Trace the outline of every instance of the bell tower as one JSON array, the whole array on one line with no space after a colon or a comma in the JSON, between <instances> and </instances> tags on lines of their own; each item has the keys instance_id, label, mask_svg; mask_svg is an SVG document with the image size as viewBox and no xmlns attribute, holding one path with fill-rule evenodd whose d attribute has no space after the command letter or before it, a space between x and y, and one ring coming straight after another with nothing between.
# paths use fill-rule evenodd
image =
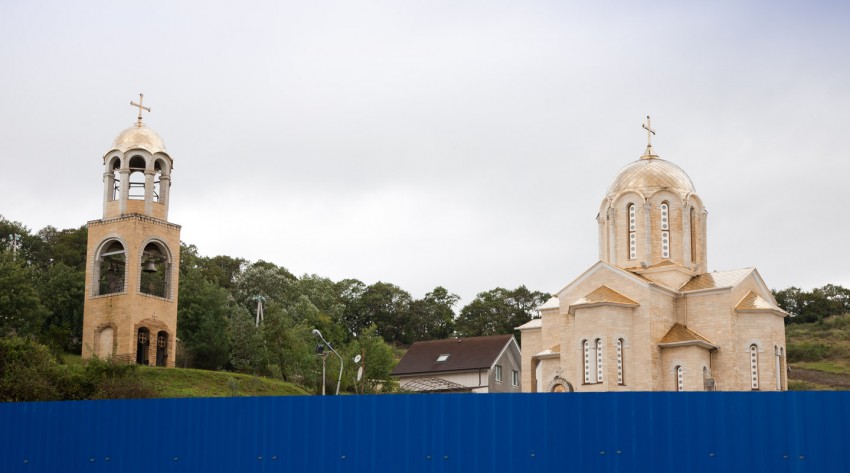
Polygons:
<instances>
[{"instance_id":1,"label":"bell tower","mask_svg":"<svg viewBox=\"0 0 850 473\"><path fill-rule=\"evenodd\" d=\"M104 359L111 357L126 362L159 366L174 366L177 317L180 235L180 226L168 221L173 160L166 151L162 138L142 122L142 111L150 112L150 108L143 105L143 94L137 102L129 102L140 110L136 123L119 134L103 158L103 214L101 219L88 221L87 263L83 331L83 358L97 357Z\"/></svg>"}]
</instances>

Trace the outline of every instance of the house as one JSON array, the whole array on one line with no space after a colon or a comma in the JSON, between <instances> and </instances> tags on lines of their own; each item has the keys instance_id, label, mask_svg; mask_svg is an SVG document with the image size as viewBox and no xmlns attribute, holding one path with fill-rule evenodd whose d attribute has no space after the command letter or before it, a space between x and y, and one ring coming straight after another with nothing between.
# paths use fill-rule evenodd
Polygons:
<instances>
[{"instance_id":1,"label":"house","mask_svg":"<svg viewBox=\"0 0 850 473\"><path fill-rule=\"evenodd\" d=\"M520 371L521 353L518 345L512 334L415 342L395 368L391 374L399 380L400 389L415 392L473 392L478 393L521 392L521 375Z\"/></svg>"}]
</instances>

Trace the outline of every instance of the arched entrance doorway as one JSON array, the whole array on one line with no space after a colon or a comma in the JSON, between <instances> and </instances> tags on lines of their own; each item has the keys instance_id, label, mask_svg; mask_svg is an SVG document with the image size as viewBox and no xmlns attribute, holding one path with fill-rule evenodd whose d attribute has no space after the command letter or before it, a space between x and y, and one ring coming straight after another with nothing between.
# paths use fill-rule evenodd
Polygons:
<instances>
[{"instance_id":1,"label":"arched entrance doorway","mask_svg":"<svg viewBox=\"0 0 850 473\"><path fill-rule=\"evenodd\" d=\"M137 342L137 358L136 360L137 364L145 365L149 365L149 357L150 335L149 329L142 327L138 329Z\"/></svg>"},{"instance_id":2,"label":"arched entrance doorway","mask_svg":"<svg viewBox=\"0 0 850 473\"><path fill-rule=\"evenodd\" d=\"M156 366L161 367L165 367L167 363L168 353L167 351L168 347L168 334L164 331L160 331L157 335L156 363Z\"/></svg>"}]
</instances>

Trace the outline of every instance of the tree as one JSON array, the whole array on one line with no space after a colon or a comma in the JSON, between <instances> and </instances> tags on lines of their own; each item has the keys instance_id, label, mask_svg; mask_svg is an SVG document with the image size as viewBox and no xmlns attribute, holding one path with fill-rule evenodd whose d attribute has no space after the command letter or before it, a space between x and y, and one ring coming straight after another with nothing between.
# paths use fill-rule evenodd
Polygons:
<instances>
[{"instance_id":1,"label":"tree","mask_svg":"<svg viewBox=\"0 0 850 473\"><path fill-rule=\"evenodd\" d=\"M449 337L454 332L454 319L455 315L453 308L460 299L457 295L449 293L445 288L438 286L432 291L426 294L424 298L415 300L411 305L408 330L406 331L407 337L406 343L424 340L441 339Z\"/></svg>"},{"instance_id":2,"label":"tree","mask_svg":"<svg viewBox=\"0 0 850 473\"><path fill-rule=\"evenodd\" d=\"M523 285L513 290L498 288L478 294L474 300L462 309L456 323L456 330L458 335L467 337L514 333L515 328L538 316L536 309L548 299L551 295L538 291L531 291Z\"/></svg>"},{"instance_id":3,"label":"tree","mask_svg":"<svg viewBox=\"0 0 850 473\"><path fill-rule=\"evenodd\" d=\"M383 386L382 391L393 391L394 379L389 375L397 363L392 347L388 345L378 333L374 325L364 330L346 349L342 355L346 360L345 371L343 377L343 385L346 390L355 390L361 393L376 393L378 385ZM364 366L364 371L361 382L355 385L358 366ZM361 355L361 361L359 365L350 361L357 355Z\"/></svg>"},{"instance_id":4,"label":"tree","mask_svg":"<svg viewBox=\"0 0 850 473\"><path fill-rule=\"evenodd\" d=\"M228 292L209 281L198 270L190 270L182 275L179 288L178 307L178 334L182 348L189 352L192 366L205 369L220 369L226 366L230 358L227 332L228 324L227 317L232 308Z\"/></svg>"},{"instance_id":5,"label":"tree","mask_svg":"<svg viewBox=\"0 0 850 473\"><path fill-rule=\"evenodd\" d=\"M85 297L85 275L84 270L70 267L61 261L56 261L41 271L38 278L38 290L40 299L47 310L41 329L43 334L53 334L49 341L44 337L40 338L55 350L61 350L78 353L81 349L84 301Z\"/></svg>"},{"instance_id":6,"label":"tree","mask_svg":"<svg viewBox=\"0 0 850 473\"><path fill-rule=\"evenodd\" d=\"M393 284L378 282L367 287L361 296L355 303L362 316L361 321L373 323L377 326L378 332L386 341L403 343L406 338L405 332L409 325L410 307L412 300L410 294Z\"/></svg>"},{"instance_id":7,"label":"tree","mask_svg":"<svg viewBox=\"0 0 850 473\"><path fill-rule=\"evenodd\" d=\"M42 304L36 286L36 279L32 267L23 265L19 259L14 258L10 251L0 251L0 336L13 333L20 335L37 334L48 312Z\"/></svg>"},{"instance_id":8,"label":"tree","mask_svg":"<svg viewBox=\"0 0 850 473\"><path fill-rule=\"evenodd\" d=\"M804 291L794 286L778 291L772 291L775 298L780 307L793 316L787 319L785 323L803 323L816 322L822 320L826 317L850 312L850 290L838 285L828 284L820 288L816 288L811 291Z\"/></svg>"}]
</instances>

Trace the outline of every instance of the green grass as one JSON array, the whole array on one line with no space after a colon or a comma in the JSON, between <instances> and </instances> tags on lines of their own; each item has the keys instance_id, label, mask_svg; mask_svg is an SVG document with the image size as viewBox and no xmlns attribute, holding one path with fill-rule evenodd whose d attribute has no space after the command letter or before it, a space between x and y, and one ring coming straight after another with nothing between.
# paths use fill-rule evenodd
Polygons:
<instances>
[{"instance_id":1,"label":"green grass","mask_svg":"<svg viewBox=\"0 0 850 473\"><path fill-rule=\"evenodd\" d=\"M788 391L811 391L830 390L833 389L829 386L814 383L798 380L788 380Z\"/></svg>"},{"instance_id":2,"label":"green grass","mask_svg":"<svg viewBox=\"0 0 850 473\"><path fill-rule=\"evenodd\" d=\"M793 368L803 368L843 377L850 377L850 314L828 317L820 322L800 324L791 324L786 327L786 341L788 361L793 373ZM846 383L833 386L824 385L808 381L796 380L789 380L789 390L847 389Z\"/></svg>"},{"instance_id":3,"label":"green grass","mask_svg":"<svg viewBox=\"0 0 850 473\"><path fill-rule=\"evenodd\" d=\"M294 384L272 379L222 371L210 371L193 369L142 367L139 370L140 377L147 382L164 398L211 397L306 395L312 394L301 387Z\"/></svg>"}]
</instances>

